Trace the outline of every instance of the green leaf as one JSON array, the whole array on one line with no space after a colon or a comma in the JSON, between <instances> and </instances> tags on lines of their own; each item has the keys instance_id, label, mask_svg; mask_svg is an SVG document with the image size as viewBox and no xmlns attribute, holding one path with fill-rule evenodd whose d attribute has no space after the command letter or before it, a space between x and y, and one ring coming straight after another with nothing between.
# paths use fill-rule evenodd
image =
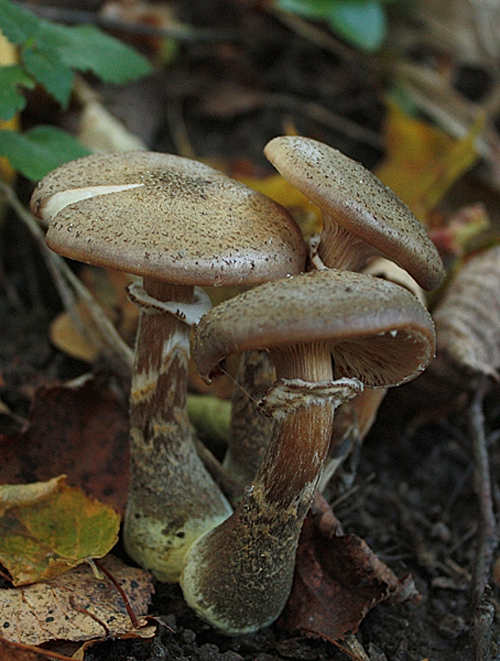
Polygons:
<instances>
[{"instance_id":1,"label":"green leaf","mask_svg":"<svg viewBox=\"0 0 500 661\"><path fill-rule=\"evenodd\" d=\"M61 59L57 52L48 48L40 48L33 46L29 46L24 49L22 56L23 62L27 71L64 107L66 107L69 101L73 83L74 75L72 71Z\"/></svg>"},{"instance_id":2,"label":"green leaf","mask_svg":"<svg viewBox=\"0 0 500 661\"><path fill-rule=\"evenodd\" d=\"M282 10L313 19L324 19L328 14L331 9L332 3L337 0L277 0L277 4Z\"/></svg>"},{"instance_id":3,"label":"green leaf","mask_svg":"<svg viewBox=\"0 0 500 661\"><path fill-rule=\"evenodd\" d=\"M38 126L23 134L7 130L0 131L0 155L5 156L13 167L29 179L37 181L56 167L64 163L89 154L88 150L65 131L51 126Z\"/></svg>"},{"instance_id":4,"label":"green leaf","mask_svg":"<svg viewBox=\"0 0 500 661\"><path fill-rule=\"evenodd\" d=\"M22 67L15 65L0 67L0 120L7 121L11 119L14 115L25 107L26 103L24 95L19 91L18 87L23 86L29 88L33 88L34 82L30 76L24 71Z\"/></svg>"},{"instance_id":5,"label":"green leaf","mask_svg":"<svg viewBox=\"0 0 500 661\"><path fill-rule=\"evenodd\" d=\"M136 79L151 72L151 67L147 59L127 45L93 26L83 26L69 27L39 18L8 0L0 0L0 29L12 44L21 46L23 51L23 61L28 71L64 106L68 102L72 80L72 70L91 72L106 82L120 84Z\"/></svg>"},{"instance_id":6,"label":"green leaf","mask_svg":"<svg viewBox=\"0 0 500 661\"><path fill-rule=\"evenodd\" d=\"M277 4L281 9L315 20L325 20L338 35L355 45L369 51L373 51L380 47L385 37L386 31L386 15L380 0L277 0Z\"/></svg>"},{"instance_id":7,"label":"green leaf","mask_svg":"<svg viewBox=\"0 0 500 661\"><path fill-rule=\"evenodd\" d=\"M36 38L36 43L47 49L52 49L66 66L81 71L90 71L107 83L121 84L136 79L151 72L151 67L147 59L120 41L92 26L66 27L43 20L41 28Z\"/></svg>"},{"instance_id":8,"label":"green leaf","mask_svg":"<svg viewBox=\"0 0 500 661\"><path fill-rule=\"evenodd\" d=\"M108 553L117 541L120 519L118 513L108 506L85 495L81 490L67 486L64 475L48 481L24 485L0 485L0 560L10 573L15 586L43 580L48 580L89 559L102 557Z\"/></svg>"},{"instance_id":9,"label":"green leaf","mask_svg":"<svg viewBox=\"0 0 500 661\"><path fill-rule=\"evenodd\" d=\"M326 18L332 27L343 37L355 45L369 51L373 51L379 48L385 39L387 27L387 21L384 8L378 0L339 0L331 3L331 9Z\"/></svg>"},{"instance_id":10,"label":"green leaf","mask_svg":"<svg viewBox=\"0 0 500 661\"><path fill-rule=\"evenodd\" d=\"M40 21L33 14L8 0L0 0L0 29L6 38L14 45L20 45L26 43L36 32Z\"/></svg>"}]
</instances>

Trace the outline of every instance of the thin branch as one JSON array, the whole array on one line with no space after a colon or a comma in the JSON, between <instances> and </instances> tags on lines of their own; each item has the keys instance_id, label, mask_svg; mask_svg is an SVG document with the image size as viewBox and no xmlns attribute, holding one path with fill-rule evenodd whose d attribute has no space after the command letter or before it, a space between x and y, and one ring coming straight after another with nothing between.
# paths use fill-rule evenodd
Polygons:
<instances>
[{"instance_id":1,"label":"thin branch","mask_svg":"<svg viewBox=\"0 0 500 661\"><path fill-rule=\"evenodd\" d=\"M73 272L64 259L49 249L45 244L44 233L33 216L20 201L13 188L4 181L0 180L0 192L19 218L27 227L31 234L37 242L42 256L53 279L65 308L71 316L75 317L74 293L85 303L94 321L97 325L108 348L123 363L131 369L134 354L118 333L115 327L107 317L101 307L78 277Z\"/></svg>"},{"instance_id":2,"label":"thin branch","mask_svg":"<svg viewBox=\"0 0 500 661\"><path fill-rule=\"evenodd\" d=\"M81 25L88 24L95 25L101 28L133 35L154 37L184 42L207 42L230 41L241 41L245 38L241 30L222 28L202 28L172 21L171 25L157 26L103 15L98 13L65 7L57 7L44 5L29 3L20 3L38 16L43 18L73 25Z\"/></svg>"},{"instance_id":3,"label":"thin branch","mask_svg":"<svg viewBox=\"0 0 500 661\"><path fill-rule=\"evenodd\" d=\"M488 451L485 433L483 404L486 385L484 381L478 384L468 408L468 424L475 466L475 484L478 497L479 518L478 537L478 545L474 570L472 590L472 602L475 607L480 603L490 576L493 556L497 543L497 530L494 512Z\"/></svg>"},{"instance_id":4,"label":"thin branch","mask_svg":"<svg viewBox=\"0 0 500 661\"><path fill-rule=\"evenodd\" d=\"M467 416L475 467L475 485L478 498L478 532L476 556L476 561L473 570L471 590L471 597L473 610L472 621L472 642L474 650L474 657L476 661L485 661L490 658L491 630L494 617L494 607L492 603L488 583L491 572L494 552L498 542L496 521L494 511L487 442L485 432L483 404L487 383L484 376L479 382L469 405Z\"/></svg>"}]
</instances>

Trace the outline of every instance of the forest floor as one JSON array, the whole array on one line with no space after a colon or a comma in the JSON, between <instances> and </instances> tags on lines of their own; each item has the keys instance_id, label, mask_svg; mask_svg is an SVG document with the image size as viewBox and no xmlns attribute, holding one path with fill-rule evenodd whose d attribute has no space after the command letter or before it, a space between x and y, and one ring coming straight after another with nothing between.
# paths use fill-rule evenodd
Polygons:
<instances>
[{"instance_id":1,"label":"forest floor","mask_svg":"<svg viewBox=\"0 0 500 661\"><path fill-rule=\"evenodd\" d=\"M362 447L355 473L340 480L330 496L344 531L359 536L401 578L412 575L419 597L396 603L384 600L367 613L356 635L360 648L350 638L350 647L288 631L281 620L264 631L237 638L223 636L199 620L184 603L179 587L157 584L150 612L162 623L154 640L109 640L94 645L85 652L85 661L142 661L166 659L201 661L281 661L288 659L307 661L362 659L373 661L490 661L500 655L500 628L497 618L485 630L473 608L470 591L478 544L478 502L467 405L457 410L418 411L406 415L406 397L390 392L382 405L377 421ZM384 100L390 81L381 61L332 40L326 48L316 34L304 34L299 25L290 26L249 0L180 0L174 3L179 19L196 27L228 33L223 36L180 41L171 60L150 78L117 90L102 86L99 90L105 103L150 149L184 154L222 165L226 170L261 177L273 173L261 150L268 140L289 130L326 142L373 169L385 155L384 124L387 110ZM26 420L37 387L62 382L88 371L89 365L61 353L49 340L50 324L62 308L37 247L11 213L2 226L2 279L0 291L0 397L12 412L1 416L1 433L9 434L17 426L11 414ZM484 405L491 474L495 500L500 479L500 408L497 389L492 389ZM482 93L483 77L466 75L457 62L462 93L474 98ZM40 112L53 116L55 108L47 104L29 107L24 118L27 124L40 121ZM487 606L499 613L500 591L491 580L487 590ZM22 180L17 188L22 201L27 202L32 185ZM68 127L77 120L77 109L60 120ZM158 55L158 43L139 43L140 47ZM472 197L459 203L483 201ZM454 212L457 202L446 202Z\"/></svg>"}]
</instances>

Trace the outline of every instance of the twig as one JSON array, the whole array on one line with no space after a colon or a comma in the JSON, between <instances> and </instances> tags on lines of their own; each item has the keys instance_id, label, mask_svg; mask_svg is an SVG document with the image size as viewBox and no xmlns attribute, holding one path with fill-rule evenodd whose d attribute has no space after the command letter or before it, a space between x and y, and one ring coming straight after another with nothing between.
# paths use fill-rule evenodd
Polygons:
<instances>
[{"instance_id":1,"label":"twig","mask_svg":"<svg viewBox=\"0 0 500 661\"><path fill-rule=\"evenodd\" d=\"M32 3L21 3L26 6L35 14L47 19L65 23L81 25L86 24L96 25L105 29L143 36L148 36L185 42L243 41L244 35L241 30L221 28L201 28L185 24L174 22L170 25L161 27L145 23L140 23L107 16L93 12L63 7L55 7Z\"/></svg>"},{"instance_id":2,"label":"twig","mask_svg":"<svg viewBox=\"0 0 500 661\"><path fill-rule=\"evenodd\" d=\"M312 23L291 12L284 11L275 7L271 2L266 7L267 11L290 30L302 38L316 45L317 47L344 59L352 63L356 59L360 65L372 69L376 68L375 58L367 57L360 51L348 46L338 39L332 34L323 30Z\"/></svg>"},{"instance_id":3,"label":"twig","mask_svg":"<svg viewBox=\"0 0 500 661\"><path fill-rule=\"evenodd\" d=\"M110 631L105 622L104 622L93 613L87 609L77 604L75 598L72 596L69 597L69 602L71 606L75 611L83 614L91 619L103 628L106 637L110 636Z\"/></svg>"},{"instance_id":4,"label":"twig","mask_svg":"<svg viewBox=\"0 0 500 661\"><path fill-rule=\"evenodd\" d=\"M273 107L278 109L283 108L292 112L302 112L314 121L342 134L347 135L356 141L364 143L380 151L383 147L383 139L376 132L357 123L343 116L333 112L320 104L310 101L297 98L291 95L285 94L274 93L265 95L265 102L268 107Z\"/></svg>"},{"instance_id":5,"label":"twig","mask_svg":"<svg viewBox=\"0 0 500 661\"><path fill-rule=\"evenodd\" d=\"M139 621L131 605L127 595L117 580L109 570L98 559L94 559L93 561L99 570L108 578L119 593L123 601L131 622L134 629L139 629L140 625Z\"/></svg>"},{"instance_id":6,"label":"twig","mask_svg":"<svg viewBox=\"0 0 500 661\"><path fill-rule=\"evenodd\" d=\"M473 607L477 608L483 597L491 569L493 554L497 544L497 537L496 522L494 513L488 452L485 434L484 423L483 401L486 388L486 383L483 379L479 384L471 400L467 414L469 431L471 440L475 467L475 484L478 497L479 518L478 537L476 559L473 575L472 594L471 593Z\"/></svg>"},{"instance_id":7,"label":"twig","mask_svg":"<svg viewBox=\"0 0 500 661\"><path fill-rule=\"evenodd\" d=\"M469 431L471 439L475 468L475 484L478 497L478 503L479 515L476 560L473 570L471 590L471 598L473 610L472 623L472 642L474 649L475 661L489 661L490 657L491 629L494 616L494 609L489 593L488 580L490 575L494 551L497 545L497 529L493 506L493 501L488 451L484 426L483 402L487 384L484 376L479 383L474 393L467 413Z\"/></svg>"},{"instance_id":8,"label":"twig","mask_svg":"<svg viewBox=\"0 0 500 661\"><path fill-rule=\"evenodd\" d=\"M45 244L44 233L30 212L26 209L17 196L13 188L5 182L0 179L0 192L13 209L20 220L24 222L31 234L37 242L42 256L52 276L64 306L71 316L75 318L74 292L86 305L94 321L97 325L108 348L114 354L128 367L132 367L133 359L133 352L124 341L92 295L77 276L73 272L64 259L50 250Z\"/></svg>"}]
</instances>

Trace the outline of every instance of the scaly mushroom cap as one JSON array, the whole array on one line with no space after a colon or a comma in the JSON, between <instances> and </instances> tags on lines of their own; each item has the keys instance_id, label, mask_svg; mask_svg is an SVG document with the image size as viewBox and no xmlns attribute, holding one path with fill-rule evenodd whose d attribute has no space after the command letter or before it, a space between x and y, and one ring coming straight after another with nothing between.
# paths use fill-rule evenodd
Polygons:
<instances>
[{"instance_id":1,"label":"scaly mushroom cap","mask_svg":"<svg viewBox=\"0 0 500 661\"><path fill-rule=\"evenodd\" d=\"M364 166L331 147L315 140L298 136L280 136L271 140L264 149L265 155L287 181L304 194L324 212L345 229L406 269L424 289L432 289L438 286L444 278L444 269L437 250L419 221L399 198Z\"/></svg>"},{"instance_id":2,"label":"scaly mushroom cap","mask_svg":"<svg viewBox=\"0 0 500 661\"><path fill-rule=\"evenodd\" d=\"M64 165L51 172L39 183L32 196L31 207L36 216L50 220L46 243L56 252L73 259L175 283L204 286L217 285L253 284L302 271L305 263L306 249L300 230L288 212L267 197L199 162L174 155L150 152L129 152L91 155Z\"/></svg>"},{"instance_id":3,"label":"scaly mushroom cap","mask_svg":"<svg viewBox=\"0 0 500 661\"><path fill-rule=\"evenodd\" d=\"M434 355L435 341L433 322L429 314L411 292L396 284L359 273L328 269L299 275L263 284L218 305L202 317L196 331L193 355L200 374L207 381L216 373L218 364L231 354L256 349L272 349L287 345L326 342L330 344L334 360L334 377L356 377L368 387L383 387L394 386L416 377L428 364Z\"/></svg>"}]
</instances>

